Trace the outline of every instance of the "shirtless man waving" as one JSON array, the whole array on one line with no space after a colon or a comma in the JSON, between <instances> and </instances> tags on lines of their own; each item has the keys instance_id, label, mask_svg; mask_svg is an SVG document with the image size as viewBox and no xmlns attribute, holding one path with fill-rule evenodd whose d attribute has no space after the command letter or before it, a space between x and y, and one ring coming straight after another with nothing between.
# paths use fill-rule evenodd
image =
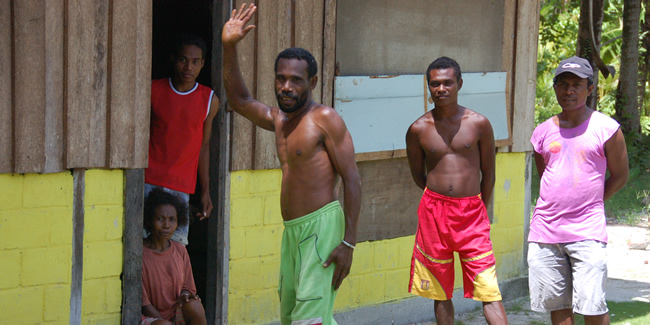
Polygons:
<instances>
[{"instance_id":1,"label":"shirtless man waving","mask_svg":"<svg viewBox=\"0 0 650 325\"><path fill-rule=\"evenodd\" d=\"M434 109L426 113L411 125L406 136L407 152L411 173L415 182L424 192L418 211L418 226L412 262L409 289L411 293L435 300L435 314L438 325L454 324L454 308L451 300L454 284L453 251L458 252L463 270L464 297L482 301L487 324L507 324L496 276L495 261L489 236L490 225L485 207L490 203L495 180L495 149L493 132L490 123L485 117L457 103L458 93L463 83L460 67L453 59L442 57L434 61L427 70L428 87L435 105Z\"/></svg>"},{"instance_id":2,"label":"shirtless man waving","mask_svg":"<svg viewBox=\"0 0 650 325\"><path fill-rule=\"evenodd\" d=\"M275 132L277 152L282 171L281 200L281 211L285 227L283 235L280 276L281 322L286 325L298 320L302 324L336 324L332 317L332 312L336 291L349 272L356 238L356 227L360 208L361 184L355 160L352 139L343 121L333 108L321 105L312 100L312 91L317 82L317 63L308 51L298 48L286 49L277 56L275 66L275 87L278 107L270 107L252 98L244 83L239 66L236 46L254 26L246 26L256 10L256 5L244 5L238 10L233 10L230 20L223 27L222 40L224 51L224 83L230 107L260 127ZM343 210L337 199L337 184L340 177L343 183L345 206Z\"/></svg>"}]
</instances>

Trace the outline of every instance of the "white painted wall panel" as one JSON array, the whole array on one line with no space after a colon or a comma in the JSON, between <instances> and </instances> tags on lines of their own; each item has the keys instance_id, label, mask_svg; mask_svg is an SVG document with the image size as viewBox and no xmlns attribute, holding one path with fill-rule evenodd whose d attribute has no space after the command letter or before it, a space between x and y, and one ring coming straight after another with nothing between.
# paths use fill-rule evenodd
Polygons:
<instances>
[{"instance_id":1,"label":"white painted wall panel","mask_svg":"<svg viewBox=\"0 0 650 325\"><path fill-rule=\"evenodd\" d=\"M334 107L344 120L353 138L356 153L362 153L406 149L405 134L412 122L434 106L427 101L429 95L424 75L403 75L398 76L370 77L366 76L348 77L336 77L335 82L335 98ZM508 133L506 109L506 72L491 72L489 73L463 73L463 86L459 93L459 104L467 107L487 117L493 125L495 140L508 139Z\"/></svg>"}]
</instances>

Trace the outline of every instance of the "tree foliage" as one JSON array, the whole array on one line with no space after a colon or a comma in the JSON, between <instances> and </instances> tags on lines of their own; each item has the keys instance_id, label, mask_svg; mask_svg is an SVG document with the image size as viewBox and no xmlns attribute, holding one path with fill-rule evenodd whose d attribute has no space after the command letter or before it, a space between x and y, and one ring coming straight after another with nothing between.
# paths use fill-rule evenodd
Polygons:
<instances>
[{"instance_id":1,"label":"tree foliage","mask_svg":"<svg viewBox=\"0 0 650 325\"><path fill-rule=\"evenodd\" d=\"M561 60L576 55L580 16L581 0L542 0L540 14L540 20L537 67L536 101L535 124L540 123L561 111L556 99L552 84L553 73ZM613 66L617 72L621 70L622 37L623 29L623 0L605 0L602 26L600 56L605 64ZM640 118L641 130L645 137L640 140L630 139L629 143L635 143L635 147L629 148L630 153L631 165L650 165L650 118L647 114L648 110L644 109L641 113L645 113ZM619 73L614 76L606 79L600 73L598 84L598 110L610 116L615 116L616 91L619 81ZM645 17L646 7L646 1L642 1L640 17ZM650 95L643 98L643 107L650 105ZM650 93L650 87L645 82L646 93ZM645 51L639 42L642 58ZM641 33L641 40L645 34Z\"/></svg>"},{"instance_id":2,"label":"tree foliage","mask_svg":"<svg viewBox=\"0 0 650 325\"><path fill-rule=\"evenodd\" d=\"M552 81L554 70L561 60L576 55L576 51L580 10L580 0L543 0L541 6L537 64L536 113L536 124L560 112L552 87ZM601 38L600 55L605 64L613 66L620 72L620 60L622 39L623 13L623 0L606 0L605 6ZM615 91L618 84L618 75L606 79L599 74L599 99L598 110L612 116L615 112ZM650 104L650 98L646 97L643 102L645 107ZM645 15L645 6L641 6L642 15ZM650 88L646 84L646 92Z\"/></svg>"}]
</instances>

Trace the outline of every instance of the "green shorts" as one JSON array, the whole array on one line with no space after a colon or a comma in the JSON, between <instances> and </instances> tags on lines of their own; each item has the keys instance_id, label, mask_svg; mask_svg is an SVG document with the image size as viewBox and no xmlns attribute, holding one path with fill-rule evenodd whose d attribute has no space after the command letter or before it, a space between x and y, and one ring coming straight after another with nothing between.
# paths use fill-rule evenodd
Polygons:
<instances>
[{"instance_id":1,"label":"green shorts","mask_svg":"<svg viewBox=\"0 0 650 325\"><path fill-rule=\"evenodd\" d=\"M320 209L305 216L284 222L285 228L282 239L279 293L281 305L281 324L288 324L332 324L337 324L333 317L333 307L336 294L332 282L335 264L323 269L324 263L332 251L342 242L345 227L344 214L338 201L333 201Z\"/></svg>"}]
</instances>

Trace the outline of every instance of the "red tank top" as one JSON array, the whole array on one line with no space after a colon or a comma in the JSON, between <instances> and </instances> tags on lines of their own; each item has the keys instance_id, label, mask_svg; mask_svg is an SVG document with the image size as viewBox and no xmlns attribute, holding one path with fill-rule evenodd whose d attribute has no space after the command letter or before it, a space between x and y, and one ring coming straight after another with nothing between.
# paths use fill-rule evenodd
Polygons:
<instances>
[{"instance_id":1,"label":"red tank top","mask_svg":"<svg viewBox=\"0 0 650 325\"><path fill-rule=\"evenodd\" d=\"M145 182L151 184L190 194L194 193L196 184L197 172L200 151L203 139L203 123L209 112L213 93L211 89L197 83L192 90L182 93L173 88L171 79L152 80L149 155L149 164L145 171Z\"/></svg>"}]
</instances>

